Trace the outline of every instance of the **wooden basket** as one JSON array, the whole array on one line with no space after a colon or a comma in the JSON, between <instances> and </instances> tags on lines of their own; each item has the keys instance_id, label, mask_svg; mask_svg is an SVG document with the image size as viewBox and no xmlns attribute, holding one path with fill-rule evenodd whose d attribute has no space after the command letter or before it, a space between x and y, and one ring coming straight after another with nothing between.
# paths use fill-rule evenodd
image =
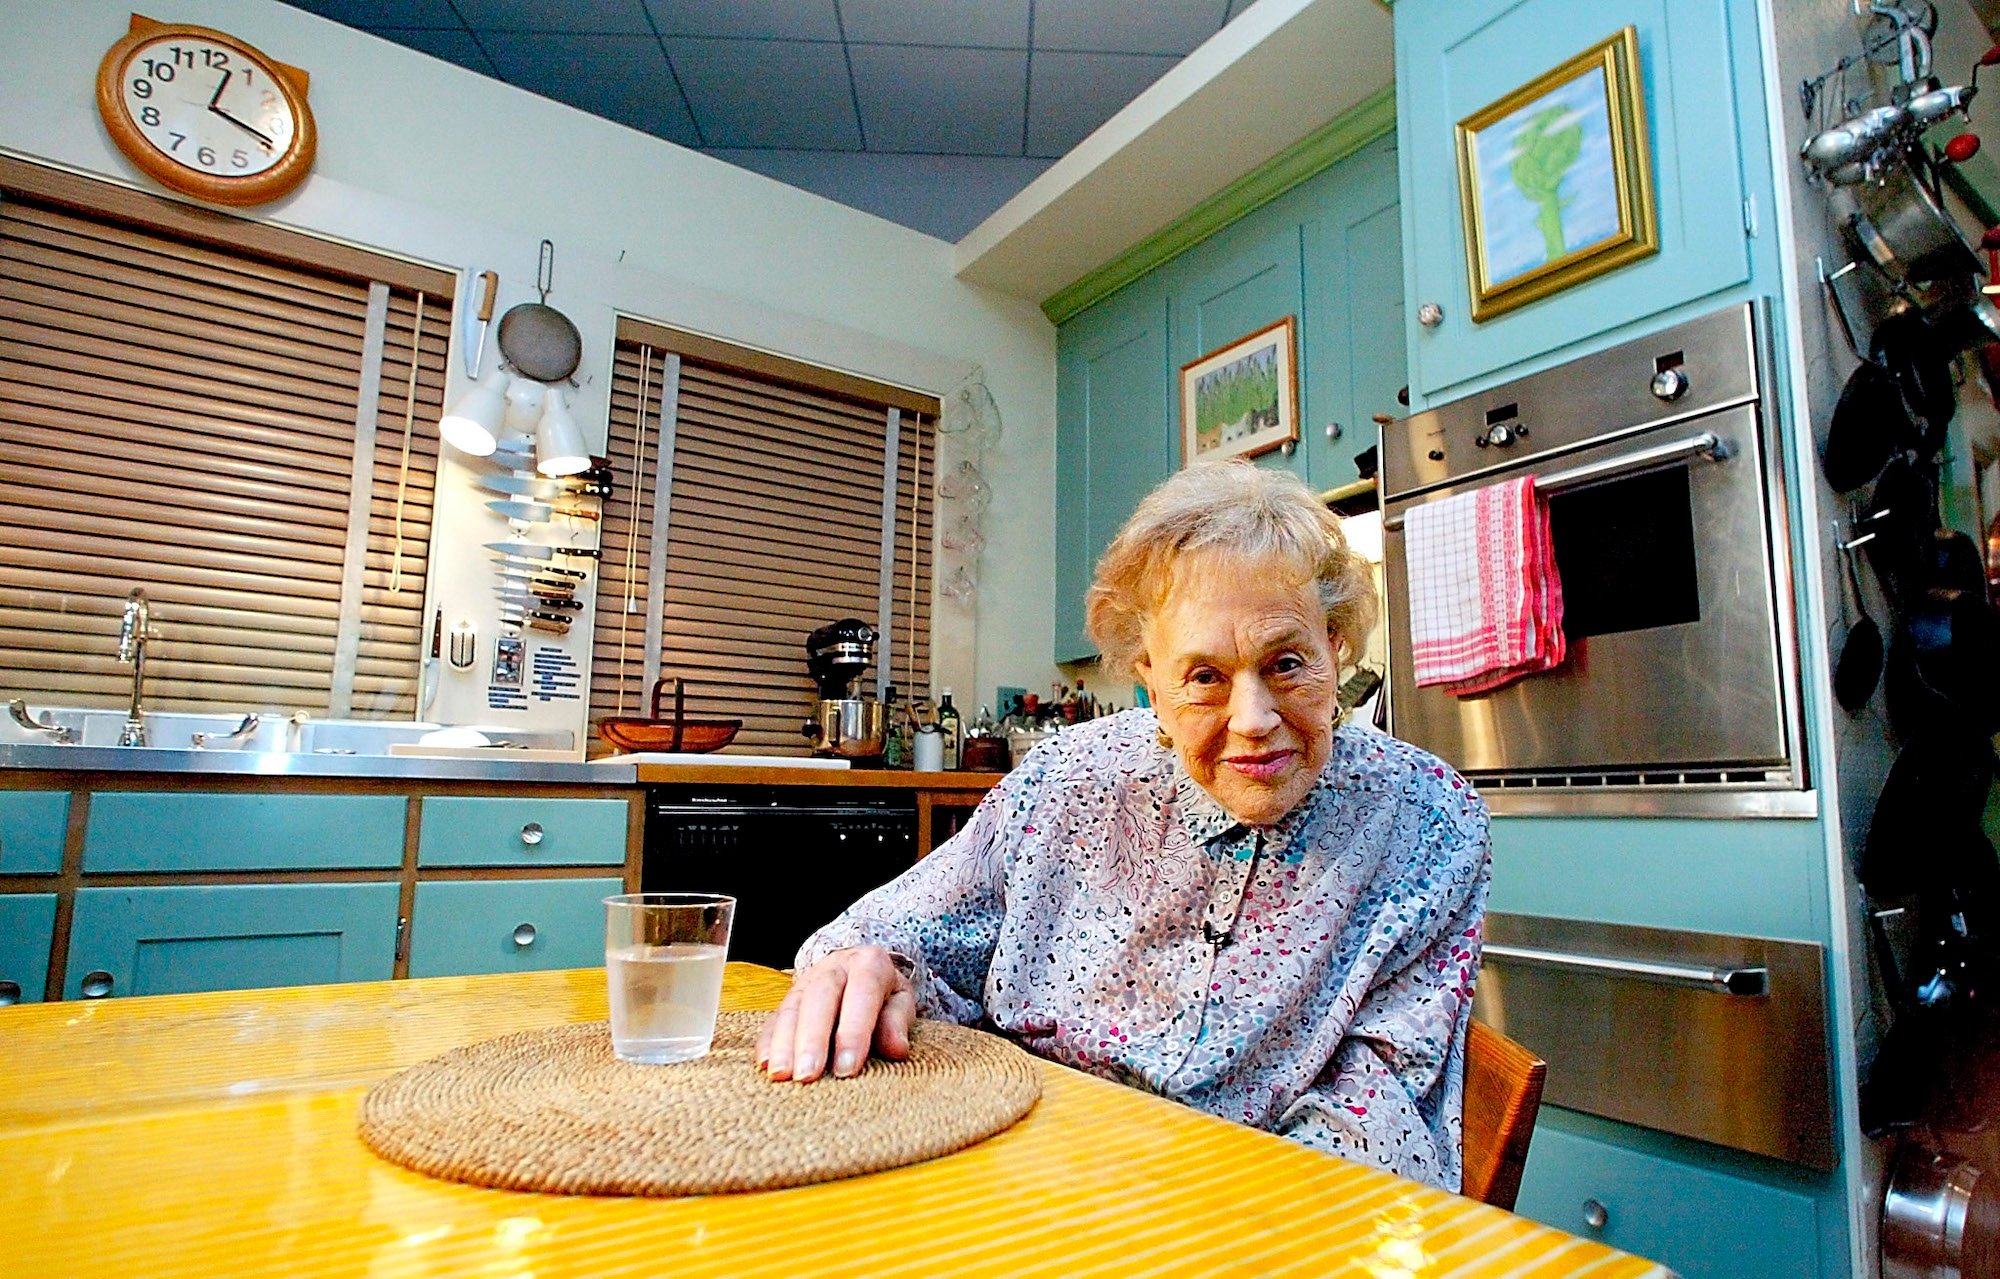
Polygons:
<instances>
[{"instance_id":1,"label":"wooden basket","mask_svg":"<svg viewBox=\"0 0 2000 1279\"><path fill-rule=\"evenodd\" d=\"M669 679L663 678L655 682L651 695L651 718L604 718L597 725L601 738L620 752L654 752L705 753L718 750L730 743L742 726L742 720L688 720L684 714L685 688L683 679L673 678L674 705L672 718L661 718L661 700Z\"/></svg>"}]
</instances>

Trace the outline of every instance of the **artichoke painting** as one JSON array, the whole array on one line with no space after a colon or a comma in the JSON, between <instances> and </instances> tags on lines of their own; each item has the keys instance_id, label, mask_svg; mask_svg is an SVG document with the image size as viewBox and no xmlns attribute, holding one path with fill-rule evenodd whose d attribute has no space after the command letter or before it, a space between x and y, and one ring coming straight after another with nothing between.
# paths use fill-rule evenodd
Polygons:
<instances>
[{"instance_id":1,"label":"artichoke painting","mask_svg":"<svg viewBox=\"0 0 2000 1279\"><path fill-rule=\"evenodd\" d=\"M1563 195L1562 184L1581 156L1583 144L1583 126L1576 112L1562 105L1551 105L1539 111L1513 139L1517 153L1510 170L1512 181L1521 194L1538 208L1534 221L1543 238L1547 260L1554 261L1567 251L1562 220L1563 210L1571 202Z\"/></svg>"}]
</instances>

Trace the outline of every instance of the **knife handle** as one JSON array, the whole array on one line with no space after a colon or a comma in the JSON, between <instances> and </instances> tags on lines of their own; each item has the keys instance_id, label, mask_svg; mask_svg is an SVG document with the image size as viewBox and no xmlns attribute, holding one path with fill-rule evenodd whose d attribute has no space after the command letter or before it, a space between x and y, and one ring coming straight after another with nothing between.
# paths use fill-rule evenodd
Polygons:
<instances>
[{"instance_id":1,"label":"knife handle","mask_svg":"<svg viewBox=\"0 0 2000 1279\"><path fill-rule=\"evenodd\" d=\"M489 270L481 273L480 277L483 288L482 298L476 316L482 323L490 321L494 310L497 292L498 277L496 272Z\"/></svg>"},{"instance_id":2,"label":"knife handle","mask_svg":"<svg viewBox=\"0 0 2000 1279\"><path fill-rule=\"evenodd\" d=\"M558 554L595 560L601 558L601 550L594 548L556 546L550 548Z\"/></svg>"}]
</instances>

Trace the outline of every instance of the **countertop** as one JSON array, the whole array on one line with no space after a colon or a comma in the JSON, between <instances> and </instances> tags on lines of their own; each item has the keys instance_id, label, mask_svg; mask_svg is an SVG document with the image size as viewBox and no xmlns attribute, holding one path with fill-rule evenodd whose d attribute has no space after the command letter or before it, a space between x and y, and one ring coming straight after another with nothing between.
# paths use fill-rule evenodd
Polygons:
<instances>
[{"instance_id":1,"label":"countertop","mask_svg":"<svg viewBox=\"0 0 2000 1279\"><path fill-rule=\"evenodd\" d=\"M359 1101L370 1083L445 1049L507 1032L605 1017L603 970L579 970L17 1006L0 1010L9 1081L0 1094L0 1183L9 1187L8 1275L70 1279L196 1276L567 1276L888 1275L1120 1276L1161 1275L1593 1276L1597 1279L1669 1279L1665 1269L1510 1214L1043 1061L1044 1097L1020 1124L963 1152L884 1173L783 1191L654 1200L498 1192L429 1178L376 1159L355 1137ZM771 969L729 964L724 1008L770 1009L787 982Z\"/></svg>"}]
</instances>

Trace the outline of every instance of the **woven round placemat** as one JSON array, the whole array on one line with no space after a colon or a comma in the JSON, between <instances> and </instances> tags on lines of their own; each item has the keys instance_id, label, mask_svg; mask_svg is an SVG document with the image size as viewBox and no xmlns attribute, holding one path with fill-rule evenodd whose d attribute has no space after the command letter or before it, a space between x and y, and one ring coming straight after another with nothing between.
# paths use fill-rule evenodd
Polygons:
<instances>
[{"instance_id":1,"label":"woven round placemat","mask_svg":"<svg viewBox=\"0 0 2000 1279\"><path fill-rule=\"evenodd\" d=\"M918 1021L906 1062L872 1059L856 1077L801 1084L769 1081L755 1065L755 1041L764 1013L722 1012L709 1055L695 1061L655 1067L620 1062L612 1055L607 1022L577 1024L512 1034L446 1052L377 1083L362 1100L360 1135L366 1145L388 1160L430 1175L496 1188L580 1194L675 1195L779 1188L884 1170L955 1151L1009 1127L1040 1098L1040 1079L1026 1052L1002 1038L944 1022Z\"/></svg>"}]
</instances>

